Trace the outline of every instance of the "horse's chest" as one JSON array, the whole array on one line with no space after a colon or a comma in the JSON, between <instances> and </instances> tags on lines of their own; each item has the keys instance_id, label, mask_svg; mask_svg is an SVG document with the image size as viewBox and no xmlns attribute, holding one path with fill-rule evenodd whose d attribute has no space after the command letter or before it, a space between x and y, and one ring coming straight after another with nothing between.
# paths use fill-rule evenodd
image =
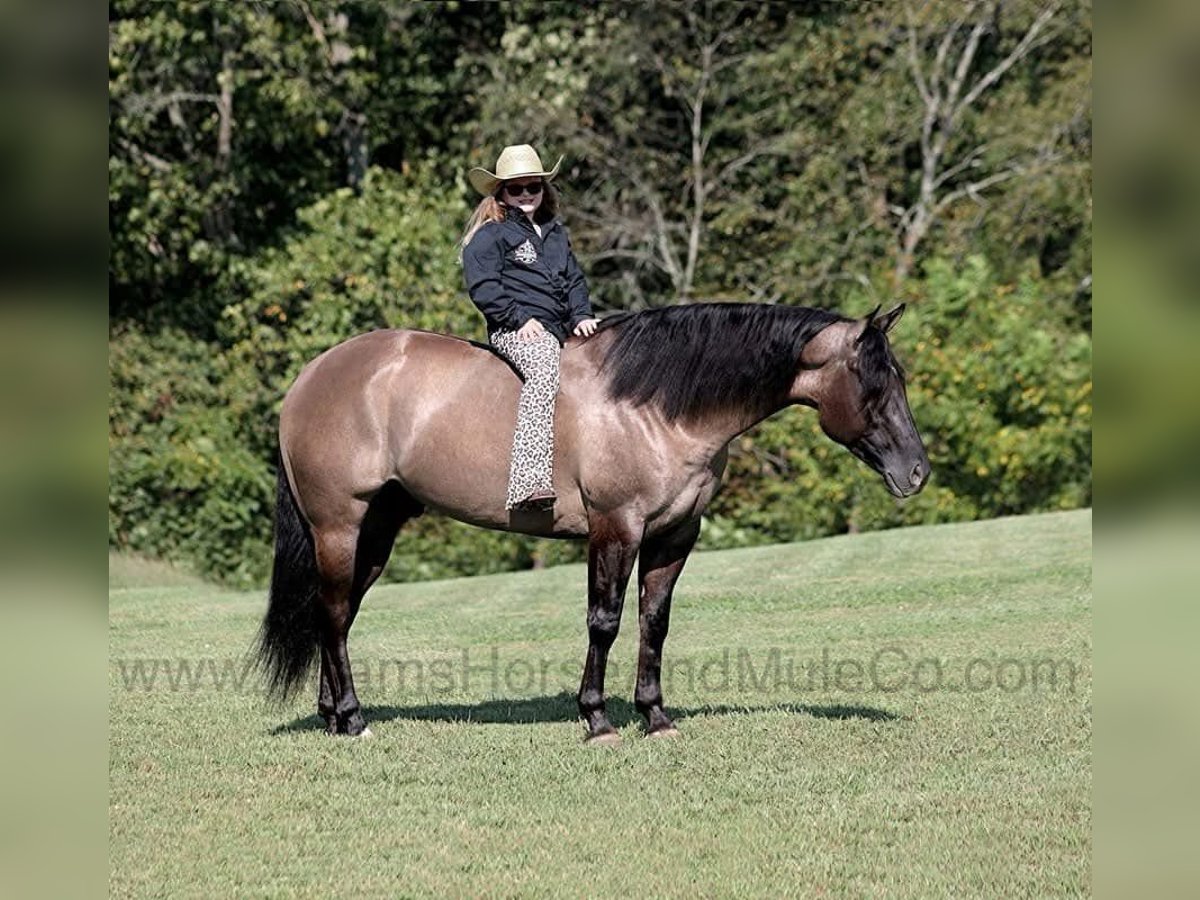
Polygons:
<instances>
[{"instance_id":1,"label":"horse's chest","mask_svg":"<svg viewBox=\"0 0 1200 900\"><path fill-rule=\"evenodd\" d=\"M667 485L657 509L653 510L646 518L646 529L648 534L668 530L682 522L696 519L701 515L719 489L727 458L727 451L723 449L715 457L700 465L684 470L679 480Z\"/></svg>"}]
</instances>

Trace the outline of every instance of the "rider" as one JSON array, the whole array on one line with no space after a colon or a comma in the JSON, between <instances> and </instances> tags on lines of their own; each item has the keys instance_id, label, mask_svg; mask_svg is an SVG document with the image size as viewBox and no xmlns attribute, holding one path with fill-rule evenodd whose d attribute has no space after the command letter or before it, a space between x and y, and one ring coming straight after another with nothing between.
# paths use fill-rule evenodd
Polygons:
<instances>
[{"instance_id":1,"label":"rider","mask_svg":"<svg viewBox=\"0 0 1200 900\"><path fill-rule=\"evenodd\" d=\"M491 345L516 367L523 379L513 444L506 509L550 509L555 501L552 478L554 404L558 389L561 346L570 334L586 337L593 333L599 321L592 315L585 278L571 250L568 232L557 216L557 197L550 183L558 173L562 158L547 172L532 145L506 146L497 160L494 173L478 166L469 172L469 181L484 197L468 221L460 246L467 291L485 318Z\"/></svg>"}]
</instances>

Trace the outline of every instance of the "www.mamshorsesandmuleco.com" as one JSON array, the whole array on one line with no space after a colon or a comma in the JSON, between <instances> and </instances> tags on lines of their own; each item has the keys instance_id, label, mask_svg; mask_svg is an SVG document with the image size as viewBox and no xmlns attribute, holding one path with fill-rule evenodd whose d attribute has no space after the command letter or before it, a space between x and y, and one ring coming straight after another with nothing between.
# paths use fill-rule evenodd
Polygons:
<instances>
[{"instance_id":1,"label":"www.mamshorsesandmuleco.com","mask_svg":"<svg viewBox=\"0 0 1200 900\"><path fill-rule=\"evenodd\" d=\"M815 656L801 656L781 648L760 649L728 648L707 656L670 659L662 663L661 680L664 690L706 693L766 695L1023 692L1074 692L1083 669L1079 660L1053 655L991 655L950 659L916 653L898 645L887 645L867 654L846 654L827 647ZM515 656L496 646L483 651L467 649L431 658L370 658L356 661L355 678L358 689L428 697L477 694L497 697L572 691L577 687L582 658L558 656ZM259 692L263 687L252 661L234 657L141 657L113 659L110 664L119 688L131 692L193 692L206 691ZM609 683L618 684L632 676L633 664L613 658L608 665Z\"/></svg>"}]
</instances>

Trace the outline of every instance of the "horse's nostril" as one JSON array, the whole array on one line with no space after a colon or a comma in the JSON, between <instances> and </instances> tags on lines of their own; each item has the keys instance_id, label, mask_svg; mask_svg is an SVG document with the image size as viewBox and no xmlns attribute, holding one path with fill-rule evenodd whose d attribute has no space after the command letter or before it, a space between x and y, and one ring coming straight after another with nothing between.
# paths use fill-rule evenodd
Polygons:
<instances>
[{"instance_id":1,"label":"horse's nostril","mask_svg":"<svg viewBox=\"0 0 1200 900\"><path fill-rule=\"evenodd\" d=\"M910 475L910 483L914 486L919 486L922 482L924 475L923 467L919 461L914 466Z\"/></svg>"}]
</instances>

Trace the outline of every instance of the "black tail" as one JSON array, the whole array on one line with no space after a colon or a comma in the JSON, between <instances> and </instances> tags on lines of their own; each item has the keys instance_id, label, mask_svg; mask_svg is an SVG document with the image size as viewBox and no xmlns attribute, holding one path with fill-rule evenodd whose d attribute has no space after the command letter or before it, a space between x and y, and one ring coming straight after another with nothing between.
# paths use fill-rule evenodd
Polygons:
<instances>
[{"instance_id":1,"label":"black tail","mask_svg":"<svg viewBox=\"0 0 1200 900\"><path fill-rule=\"evenodd\" d=\"M306 678L316 657L319 643L318 609L318 575L312 538L307 524L301 516L281 458L278 465L276 519L275 524L275 552L268 607L258 636L257 659L266 676L269 693L282 699L292 694Z\"/></svg>"}]
</instances>

